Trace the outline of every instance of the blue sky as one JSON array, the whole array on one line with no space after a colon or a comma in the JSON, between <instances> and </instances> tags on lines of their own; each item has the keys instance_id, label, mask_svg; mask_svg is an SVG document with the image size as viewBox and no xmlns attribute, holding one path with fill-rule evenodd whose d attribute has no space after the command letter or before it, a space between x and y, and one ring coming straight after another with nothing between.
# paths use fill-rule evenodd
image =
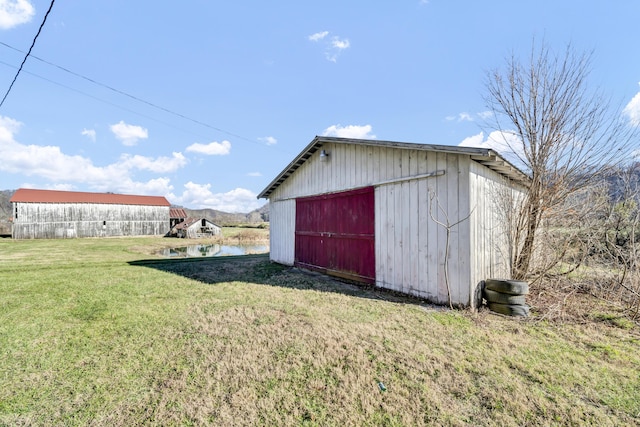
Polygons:
<instances>
[{"instance_id":1,"label":"blue sky","mask_svg":"<svg viewBox=\"0 0 640 427\"><path fill-rule=\"evenodd\" d=\"M448 145L487 144L489 133L480 126L486 111L483 82L488 70L502 66L510 52L525 56L530 50L533 38L544 39L552 49L563 50L569 42L579 51L594 51L591 82L626 109L630 125L640 125L640 57L638 53L640 4L638 0L601 1L567 0L509 1L399 0L380 1L342 0L270 1L258 0L161 2L141 0L57 0L27 63L0 110L0 189L33 188L163 195L172 203L192 208L211 208L233 212L247 212L266 203L255 196L317 135L345 136ZM51 2L39 0L0 0L0 96L5 94Z\"/></svg>"}]
</instances>

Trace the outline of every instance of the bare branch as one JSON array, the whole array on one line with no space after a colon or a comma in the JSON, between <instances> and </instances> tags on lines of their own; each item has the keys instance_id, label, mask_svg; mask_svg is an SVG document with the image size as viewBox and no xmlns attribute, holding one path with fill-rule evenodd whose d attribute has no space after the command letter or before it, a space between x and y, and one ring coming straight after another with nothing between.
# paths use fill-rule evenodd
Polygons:
<instances>
[{"instance_id":1,"label":"bare branch","mask_svg":"<svg viewBox=\"0 0 640 427\"><path fill-rule=\"evenodd\" d=\"M491 127L502 135L509 152L503 154L522 167L531 176L531 184L528 189L525 202L514 220L522 233L515 236L512 278L523 278L529 273L536 243L536 237L544 220L566 202L577 192L599 182L615 167L631 158L631 146L639 131L623 120L621 108L611 109L607 98L598 90L588 88L588 78L591 67L592 52L578 54L569 43L562 54L556 54L543 42L539 44L534 40L528 61L522 63L513 53L506 61L506 69L490 71L486 84L487 95L485 101L493 114Z\"/></svg>"},{"instance_id":2,"label":"bare branch","mask_svg":"<svg viewBox=\"0 0 640 427\"><path fill-rule=\"evenodd\" d=\"M446 232L445 251L443 264L445 281L447 289L448 299L450 308L453 309L449 276L448 262L450 246L450 240L452 228L466 220L471 216L475 208L471 210L467 216L451 224L447 211L442 206L434 191L429 190L429 196L430 200L429 209L429 214L432 220L441 227L445 228ZM437 219L433 214L433 201L435 200L439 211L445 218L444 222Z\"/></svg>"}]
</instances>

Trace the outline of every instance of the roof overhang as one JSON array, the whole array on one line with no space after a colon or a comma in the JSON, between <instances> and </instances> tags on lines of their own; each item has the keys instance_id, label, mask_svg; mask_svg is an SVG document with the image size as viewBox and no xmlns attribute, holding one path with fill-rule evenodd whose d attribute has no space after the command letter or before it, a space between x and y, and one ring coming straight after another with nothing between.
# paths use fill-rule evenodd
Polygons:
<instances>
[{"instance_id":1,"label":"roof overhang","mask_svg":"<svg viewBox=\"0 0 640 427\"><path fill-rule=\"evenodd\" d=\"M338 144L350 144L366 146L385 147L401 149L420 150L447 153L469 155L471 159L491 169L510 180L524 186L529 186L530 179L527 175L505 159L494 150L482 148L425 144L378 140L345 138L317 136L302 150L302 152L277 175L257 197L262 198L269 198L270 194L325 144L331 143Z\"/></svg>"}]
</instances>

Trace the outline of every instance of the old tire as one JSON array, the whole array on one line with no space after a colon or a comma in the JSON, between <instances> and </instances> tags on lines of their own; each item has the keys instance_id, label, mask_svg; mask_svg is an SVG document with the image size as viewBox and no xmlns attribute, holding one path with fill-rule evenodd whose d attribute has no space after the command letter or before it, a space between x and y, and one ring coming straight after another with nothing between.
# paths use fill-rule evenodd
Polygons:
<instances>
[{"instance_id":1,"label":"old tire","mask_svg":"<svg viewBox=\"0 0 640 427\"><path fill-rule=\"evenodd\" d=\"M525 304L521 305L513 304L504 304L488 302L489 309L493 312L509 316L514 316L527 317L529 314L529 306Z\"/></svg>"},{"instance_id":2,"label":"old tire","mask_svg":"<svg viewBox=\"0 0 640 427\"><path fill-rule=\"evenodd\" d=\"M483 295L486 300L490 303L495 303L511 305L525 305L525 295L514 295L497 292L489 289L485 289Z\"/></svg>"},{"instance_id":3,"label":"old tire","mask_svg":"<svg viewBox=\"0 0 640 427\"><path fill-rule=\"evenodd\" d=\"M516 280L494 279L485 279L485 290L489 290L504 294L515 295L524 295L528 294L528 283L523 281Z\"/></svg>"}]
</instances>

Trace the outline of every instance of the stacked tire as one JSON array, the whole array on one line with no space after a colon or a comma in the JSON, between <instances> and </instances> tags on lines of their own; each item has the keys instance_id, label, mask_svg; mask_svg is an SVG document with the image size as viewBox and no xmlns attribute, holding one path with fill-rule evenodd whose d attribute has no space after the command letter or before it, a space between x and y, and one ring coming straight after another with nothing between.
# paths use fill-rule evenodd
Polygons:
<instances>
[{"instance_id":1,"label":"stacked tire","mask_svg":"<svg viewBox=\"0 0 640 427\"><path fill-rule=\"evenodd\" d=\"M483 291L483 297L487 302L488 308L493 312L509 316L514 316L527 317L529 314L529 307L526 303L525 296L528 292L528 283L523 281L500 279L486 279Z\"/></svg>"}]
</instances>

